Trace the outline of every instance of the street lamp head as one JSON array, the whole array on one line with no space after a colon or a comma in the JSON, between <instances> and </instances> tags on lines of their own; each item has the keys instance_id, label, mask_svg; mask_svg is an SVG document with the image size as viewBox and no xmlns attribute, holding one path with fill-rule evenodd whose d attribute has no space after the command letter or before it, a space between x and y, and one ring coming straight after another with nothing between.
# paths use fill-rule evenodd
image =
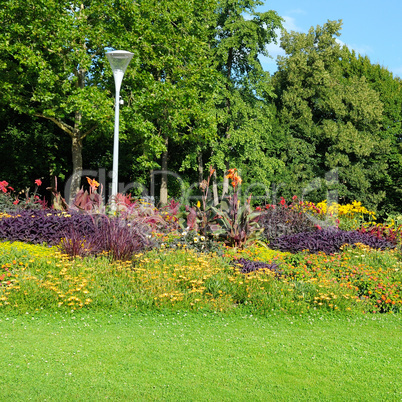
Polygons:
<instances>
[{"instance_id":1,"label":"street lamp head","mask_svg":"<svg viewBox=\"0 0 402 402\"><path fill-rule=\"evenodd\" d=\"M119 50L114 50L116 51L111 51L107 53L106 54L113 72L114 73L118 71L123 73L124 74L128 65L132 58L133 57L133 53L127 51Z\"/></svg>"}]
</instances>

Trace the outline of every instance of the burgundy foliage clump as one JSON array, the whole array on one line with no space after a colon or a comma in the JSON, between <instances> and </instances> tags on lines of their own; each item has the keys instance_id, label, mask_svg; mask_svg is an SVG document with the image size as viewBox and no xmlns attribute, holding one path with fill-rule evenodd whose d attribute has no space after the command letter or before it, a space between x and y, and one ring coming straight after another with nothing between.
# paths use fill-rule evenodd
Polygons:
<instances>
[{"instance_id":1,"label":"burgundy foliage clump","mask_svg":"<svg viewBox=\"0 0 402 402\"><path fill-rule=\"evenodd\" d=\"M297 253L307 249L311 253L323 252L327 254L335 253L340 251L342 246L346 244L353 245L359 243L366 245L372 248L384 250L385 249L391 249L395 248L395 244L385 239L374 236L369 233L363 233L356 231L346 231L336 228L330 228L314 231L316 232L305 232L281 236L271 241L269 247L273 249L277 249L283 252Z\"/></svg>"},{"instance_id":2,"label":"burgundy foliage clump","mask_svg":"<svg viewBox=\"0 0 402 402\"><path fill-rule=\"evenodd\" d=\"M149 226L143 224L134 220L129 220L122 218L109 218L106 216L100 216L95 222L95 232L89 237L87 242L92 254L98 254L106 251L113 260L127 260L132 259L133 255L147 249L151 248L153 244L150 234Z\"/></svg>"},{"instance_id":3,"label":"burgundy foliage clump","mask_svg":"<svg viewBox=\"0 0 402 402\"><path fill-rule=\"evenodd\" d=\"M57 245L62 237L73 229L80 236L88 236L96 230L91 216L72 212L67 213L54 210L46 210L22 210L11 213L11 217L2 217L0 220L0 240L17 241L32 243L36 244L41 243L46 243L50 245Z\"/></svg>"},{"instance_id":4,"label":"burgundy foliage clump","mask_svg":"<svg viewBox=\"0 0 402 402\"><path fill-rule=\"evenodd\" d=\"M264 229L263 233L266 240L271 241L283 235L288 235L303 232L313 232L317 230L317 225L313 222L300 203L299 204L295 198L294 203L287 204L283 198L282 199L279 205L266 205L264 209L260 208L261 214L257 221L260 227Z\"/></svg>"}]
</instances>

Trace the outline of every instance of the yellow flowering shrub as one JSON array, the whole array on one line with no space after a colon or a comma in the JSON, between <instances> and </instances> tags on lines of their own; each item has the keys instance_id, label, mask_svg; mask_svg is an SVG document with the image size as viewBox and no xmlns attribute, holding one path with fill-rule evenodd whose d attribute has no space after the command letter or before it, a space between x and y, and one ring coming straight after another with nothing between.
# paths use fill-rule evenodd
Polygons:
<instances>
[{"instance_id":1,"label":"yellow flowering shrub","mask_svg":"<svg viewBox=\"0 0 402 402\"><path fill-rule=\"evenodd\" d=\"M313 213L318 219L325 220L329 223L337 226L341 229L348 230L353 230L361 228L364 225L369 226L374 225L377 218L375 212L369 210L359 201L354 200L352 203L343 205L336 203L332 203L328 205L327 200L324 200L316 204L309 202L305 202L304 205L308 211Z\"/></svg>"}]
</instances>

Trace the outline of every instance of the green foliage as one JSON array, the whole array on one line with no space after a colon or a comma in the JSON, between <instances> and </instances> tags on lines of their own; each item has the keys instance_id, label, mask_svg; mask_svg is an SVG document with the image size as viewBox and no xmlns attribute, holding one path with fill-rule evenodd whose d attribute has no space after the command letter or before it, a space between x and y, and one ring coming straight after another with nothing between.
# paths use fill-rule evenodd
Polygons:
<instances>
[{"instance_id":1,"label":"green foliage","mask_svg":"<svg viewBox=\"0 0 402 402\"><path fill-rule=\"evenodd\" d=\"M24 190L29 187L32 188L32 184L39 176L46 183L40 190L40 195L46 195L45 189L49 182L49 176L56 175L62 178L68 171L71 158L70 153L70 145L67 137L61 136L61 130L52 123L24 115L19 114L9 109L2 109L0 104L0 175L15 186L16 191Z\"/></svg>"},{"instance_id":2,"label":"green foliage","mask_svg":"<svg viewBox=\"0 0 402 402\"><path fill-rule=\"evenodd\" d=\"M179 249L194 250L198 252L207 253L215 253L219 255L223 255L223 250L222 243L217 241L219 240L210 236L205 236L194 230L182 230L184 231L173 232L169 234L162 236L157 236L156 238L158 241L158 245L162 250L169 249Z\"/></svg>"},{"instance_id":3,"label":"green foliage","mask_svg":"<svg viewBox=\"0 0 402 402\"><path fill-rule=\"evenodd\" d=\"M349 51L345 49L345 54L342 60L342 68L346 77L354 76L365 77L369 86L377 92L383 105L382 122L380 129L377 135L380 138L388 140L390 144L385 155L381 156L386 159L387 169L382 172L382 180L373 188L374 192L385 191L387 197L379 204L379 213L383 217L388 213L396 213L399 209L401 195L402 159L401 135L402 123L402 82L400 78L396 77L385 68L377 64L372 64L367 56L356 55L355 51Z\"/></svg>"},{"instance_id":4,"label":"green foliage","mask_svg":"<svg viewBox=\"0 0 402 402\"><path fill-rule=\"evenodd\" d=\"M262 3L258 1L244 1L232 0L219 5L215 28L211 36L212 59L216 61L216 66L223 88L216 99L217 127L218 138L213 144L208 155L212 163L220 171L224 172L232 165L236 165L241 173L249 180L248 184L258 182L268 187L274 179L276 174L280 173L284 165L275 155L275 141L272 135L272 110L269 98L273 90L270 80L269 74L262 69L259 59L259 55L267 55L267 45L276 41L276 29L281 28L282 19L273 11L262 13L257 13L254 8ZM224 183L223 193L227 193L228 187L227 182L223 175Z\"/></svg>"},{"instance_id":5,"label":"green foliage","mask_svg":"<svg viewBox=\"0 0 402 402\"><path fill-rule=\"evenodd\" d=\"M218 169L213 182L223 181L222 195L228 194L229 185L224 173L234 164L245 179L243 186L245 197L258 196L262 199L305 194L314 201L325 199L327 190L336 191L342 204L358 199L384 217L389 213L398 214L401 195L402 159L401 137L401 81L384 68L371 64L367 57L358 56L335 41L340 34L341 22L330 21L305 33L284 32L281 44L287 55L278 60L279 69L273 79L262 69L259 56L268 56L267 45L276 41L282 20L275 11L256 13L259 0L197 1L178 0L129 2L93 1L80 3L52 0L45 2L11 0L5 2L0 11L0 50L3 55L0 65L0 144L2 177L25 188L35 179L58 176L61 190L64 178L84 167L111 169L114 82L105 54L111 48L129 49L135 54L124 77L121 95L125 102L120 115L121 181L143 185L138 194L148 187L150 172L161 169L182 173L180 181L159 175L154 182L176 198L182 195L184 185L190 186L202 177L203 164L210 163ZM339 179L330 183L323 178L327 172L333 172ZM77 192L81 185L78 177L73 184ZM43 188L55 186L51 179Z\"/></svg>"},{"instance_id":6,"label":"green foliage","mask_svg":"<svg viewBox=\"0 0 402 402\"><path fill-rule=\"evenodd\" d=\"M324 173L335 169L339 179L336 189L340 198L347 201L358 199L374 209L384 199L385 193L379 189L387 165L385 155L390 145L390 141L379 134L383 117L383 105L377 92L372 88L364 76L345 75L341 61L348 56L348 50L335 41L340 34L341 22L329 21L322 26L311 28L307 34L292 32L283 34L281 45L287 56L280 57L278 63L279 69L274 79L277 97L276 103L280 120L290 137L287 148L282 157L289 167L290 176L287 180L294 193L298 193L301 184L292 187L290 178L296 182L301 179L303 188L315 177L323 177ZM374 192L369 191L374 186L378 186L378 191Z\"/></svg>"}]
</instances>

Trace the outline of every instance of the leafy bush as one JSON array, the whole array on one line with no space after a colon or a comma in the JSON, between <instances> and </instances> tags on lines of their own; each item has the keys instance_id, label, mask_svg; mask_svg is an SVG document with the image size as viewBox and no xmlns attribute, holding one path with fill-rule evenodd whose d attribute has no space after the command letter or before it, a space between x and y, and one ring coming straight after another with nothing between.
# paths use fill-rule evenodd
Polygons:
<instances>
[{"instance_id":1,"label":"leafy bush","mask_svg":"<svg viewBox=\"0 0 402 402\"><path fill-rule=\"evenodd\" d=\"M244 258L240 258L233 261L232 262L233 265L239 269L241 273L249 273L265 269L270 270L277 274L279 273L279 265L274 263L268 263L261 261L257 261L249 260Z\"/></svg>"},{"instance_id":2,"label":"leafy bush","mask_svg":"<svg viewBox=\"0 0 402 402\"><path fill-rule=\"evenodd\" d=\"M307 214L303 204L296 202L296 197L293 198L294 203L288 204L282 197L280 205L267 205L261 214L258 219L258 223L263 230L264 237L270 242L280 236L303 232L312 232L317 230L317 227Z\"/></svg>"},{"instance_id":3,"label":"leafy bush","mask_svg":"<svg viewBox=\"0 0 402 402\"><path fill-rule=\"evenodd\" d=\"M157 235L157 240L158 246L162 249L189 249L204 253L212 253L223 254L223 245L217 241L216 237L208 235L206 236L200 234L193 230L187 230L189 231L175 232L165 235Z\"/></svg>"},{"instance_id":4,"label":"leafy bush","mask_svg":"<svg viewBox=\"0 0 402 402\"><path fill-rule=\"evenodd\" d=\"M402 225L395 228L394 227L386 226L386 224L378 224L374 226L363 226L358 230L363 233L368 233L379 238L385 239L395 244L401 243L402 239Z\"/></svg>"},{"instance_id":5,"label":"leafy bush","mask_svg":"<svg viewBox=\"0 0 402 402\"><path fill-rule=\"evenodd\" d=\"M105 207L103 202L102 189L102 185L98 194L97 190L100 185L95 179L91 179L87 176L87 180L89 184L89 191L85 190L82 187L77 193L73 202L73 209L77 209L85 212L96 213L105 213Z\"/></svg>"},{"instance_id":6,"label":"leafy bush","mask_svg":"<svg viewBox=\"0 0 402 402\"><path fill-rule=\"evenodd\" d=\"M0 181L0 211L9 212L19 210L23 210L42 209L46 208L47 203L45 200L41 200L39 196L36 193L39 187L42 183L40 179L35 180L35 189L34 193L30 194L29 192L29 188L19 193L24 195L26 199L20 200L19 195L15 195L13 187L9 186L7 180Z\"/></svg>"},{"instance_id":7,"label":"leafy bush","mask_svg":"<svg viewBox=\"0 0 402 402\"><path fill-rule=\"evenodd\" d=\"M375 249L379 249L383 250L388 248L390 249L395 248L395 244L387 240L373 236L368 233L363 233L356 231L345 231L335 228L318 230L314 232L305 232L281 236L271 241L269 247L283 251L288 251L292 253L298 253L304 250L308 250L313 253L323 252L327 254L335 253L340 251L342 246L346 244L352 245L355 244L363 244Z\"/></svg>"},{"instance_id":8,"label":"leafy bush","mask_svg":"<svg viewBox=\"0 0 402 402\"><path fill-rule=\"evenodd\" d=\"M359 202L355 200L351 203L343 205L333 202L329 204L325 200L315 205L311 202L305 203L306 207L310 209L313 213L322 219L329 219L335 225L341 229L346 230L357 230L363 225L372 223L376 221L376 215L374 211L370 211Z\"/></svg>"},{"instance_id":9,"label":"leafy bush","mask_svg":"<svg viewBox=\"0 0 402 402\"><path fill-rule=\"evenodd\" d=\"M145 226L149 227L150 231L155 232L167 232L178 229L179 225L177 216L179 207L179 203L173 200L167 205L159 209L158 209L151 203L143 199L133 199L121 196L116 199L117 209L117 216L124 219L137 222Z\"/></svg>"},{"instance_id":10,"label":"leafy bush","mask_svg":"<svg viewBox=\"0 0 402 402\"><path fill-rule=\"evenodd\" d=\"M229 169L229 173L226 177L231 180L233 188L233 194L227 198L223 199L218 207L211 207L212 211L216 214L216 221L220 228L214 231L214 234L221 236L229 247L244 247L249 241L258 239L261 235L262 231L257 222L260 212L251 210L251 194L243 205L240 204L238 188L242 181L240 177L237 173L237 169Z\"/></svg>"},{"instance_id":11,"label":"leafy bush","mask_svg":"<svg viewBox=\"0 0 402 402\"><path fill-rule=\"evenodd\" d=\"M59 243L64 234L74 230L80 236L87 236L95 231L93 220L91 216L72 212L70 213L51 210L23 210L0 217L0 239L3 240L28 242L29 243L46 243L50 245L55 245Z\"/></svg>"}]
</instances>

